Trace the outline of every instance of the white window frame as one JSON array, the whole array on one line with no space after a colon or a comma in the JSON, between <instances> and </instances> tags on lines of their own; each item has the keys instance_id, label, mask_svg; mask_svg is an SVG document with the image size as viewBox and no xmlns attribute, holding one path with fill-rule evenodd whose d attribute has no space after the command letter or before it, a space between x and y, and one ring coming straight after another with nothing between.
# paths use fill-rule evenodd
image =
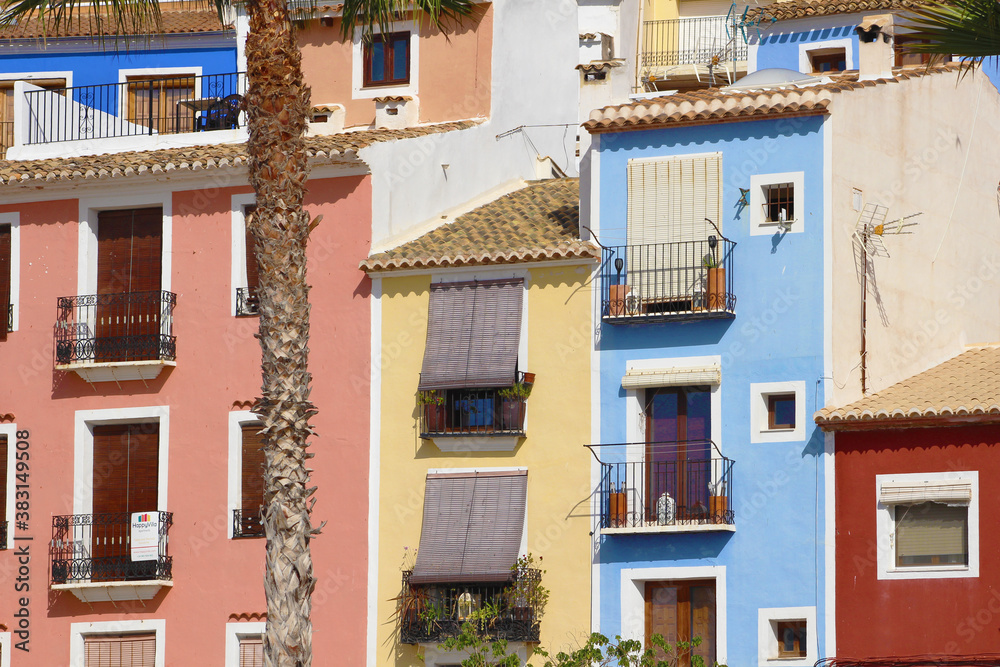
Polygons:
<instances>
[{"instance_id":1,"label":"white window frame","mask_svg":"<svg viewBox=\"0 0 1000 667\"><path fill-rule=\"evenodd\" d=\"M84 636L94 635L126 633L146 633L151 631L155 632L156 639L154 667L165 667L165 629L166 621L162 619L143 619L134 620L70 623L70 667L85 667L85 651Z\"/></svg>"},{"instance_id":2,"label":"white window frame","mask_svg":"<svg viewBox=\"0 0 1000 667\"><path fill-rule=\"evenodd\" d=\"M232 225L231 250L231 287L230 291L231 303L231 316L236 316L237 310L237 301L236 292L238 288L247 288L247 265L249 253L246 244L246 236L245 232L246 220L243 207L257 203L255 193L231 195L231 221Z\"/></svg>"},{"instance_id":3,"label":"white window frame","mask_svg":"<svg viewBox=\"0 0 1000 667\"><path fill-rule=\"evenodd\" d=\"M11 632L0 632L0 667L11 667L11 657L12 643Z\"/></svg>"},{"instance_id":4,"label":"white window frame","mask_svg":"<svg viewBox=\"0 0 1000 667\"><path fill-rule=\"evenodd\" d=\"M161 77L165 78L178 77L190 75L196 80L193 93L194 99L201 99L201 89L198 78L202 76L203 67L199 66L191 66L189 67L132 68L118 69L119 84L129 83L128 77ZM128 94L119 94L118 107L118 118L126 118L128 107Z\"/></svg>"},{"instance_id":5,"label":"white window frame","mask_svg":"<svg viewBox=\"0 0 1000 667\"><path fill-rule=\"evenodd\" d=\"M394 96L417 96L419 92L418 80L419 66L419 27L417 22L411 20L391 22L384 32L392 33L410 31L410 62L409 83L405 85L369 87L364 87L364 59L360 28L355 28L352 43L352 99L373 99L377 97ZM376 25L373 30L373 35L381 35L384 31Z\"/></svg>"},{"instance_id":6,"label":"white window frame","mask_svg":"<svg viewBox=\"0 0 1000 667\"><path fill-rule=\"evenodd\" d=\"M10 302L13 307L13 320L10 332L18 331L19 325L19 302L20 280L20 216L18 212L0 213L0 225L11 225L10 272ZM7 313L0 314L6 320Z\"/></svg>"},{"instance_id":7,"label":"white window frame","mask_svg":"<svg viewBox=\"0 0 1000 667\"><path fill-rule=\"evenodd\" d=\"M91 514L93 507L93 427L99 425L159 422L158 447L158 478L157 511L169 511L167 502L169 447L169 405L142 407L76 411L74 429L74 481L73 514Z\"/></svg>"},{"instance_id":8,"label":"white window frame","mask_svg":"<svg viewBox=\"0 0 1000 667\"><path fill-rule=\"evenodd\" d=\"M727 611L726 566L695 566L693 567L667 567L633 568L622 569L620 582L621 598L620 602L621 616L620 636L625 639L633 639L645 642L645 583L652 581L671 581L705 579L715 579L716 592L716 661L720 664L727 664Z\"/></svg>"},{"instance_id":9,"label":"white window frame","mask_svg":"<svg viewBox=\"0 0 1000 667\"><path fill-rule=\"evenodd\" d=\"M260 416L250 411L230 411L228 419L229 450L228 455L228 536L230 540L234 538L233 522L234 510L241 509L242 497L242 426L249 423L262 422Z\"/></svg>"},{"instance_id":10,"label":"white window frame","mask_svg":"<svg viewBox=\"0 0 1000 667\"><path fill-rule=\"evenodd\" d=\"M262 636L265 631L265 622L230 622L226 624L225 638L225 667L239 667L239 657L240 639L249 637Z\"/></svg>"},{"instance_id":11,"label":"white window frame","mask_svg":"<svg viewBox=\"0 0 1000 667\"><path fill-rule=\"evenodd\" d=\"M818 661L818 628L816 618L816 606L804 606L806 607L758 608L758 659L759 667L810 667ZM778 658L779 639L777 635L776 624L785 621L806 621L806 658Z\"/></svg>"},{"instance_id":12,"label":"white window frame","mask_svg":"<svg viewBox=\"0 0 1000 667\"><path fill-rule=\"evenodd\" d=\"M805 215L806 193L804 187L804 171L751 175L750 203L751 215L750 235L772 235L777 232L794 233L802 233L805 229ZM764 193L764 187L786 183L791 183L793 187L793 197L795 216L791 221L779 222L768 222L764 220L763 206L765 202Z\"/></svg>"},{"instance_id":13,"label":"white window frame","mask_svg":"<svg viewBox=\"0 0 1000 667\"><path fill-rule=\"evenodd\" d=\"M0 435L6 435L8 444L7 463L6 498L6 516L0 519L7 521L8 528L6 545L0 544L8 549L13 548L15 528L15 509L16 457L17 427L15 423L9 424L0 424Z\"/></svg>"},{"instance_id":14,"label":"white window frame","mask_svg":"<svg viewBox=\"0 0 1000 667\"><path fill-rule=\"evenodd\" d=\"M806 381L784 381L782 382L756 383L750 383L751 443L784 442L804 441L806 426ZM768 397L776 394L795 394L795 427L791 429L768 429Z\"/></svg>"},{"instance_id":15,"label":"white window frame","mask_svg":"<svg viewBox=\"0 0 1000 667\"><path fill-rule=\"evenodd\" d=\"M855 69L853 54L853 44L850 38L830 40L816 42L804 43L799 45L799 71L806 74L810 74L814 73L812 66L812 56L815 52L831 50L843 48L845 52L846 70L851 70ZM826 75L830 73L816 73L820 75Z\"/></svg>"},{"instance_id":16,"label":"white window frame","mask_svg":"<svg viewBox=\"0 0 1000 667\"><path fill-rule=\"evenodd\" d=\"M878 580L961 578L978 578L980 566L979 548L980 534L978 471L937 472L876 475L875 493L876 497L877 553L877 576ZM882 485L891 482L913 483L946 480L964 481L971 484L972 497L968 506L968 539L969 565L938 565L897 568L895 564L895 546L893 537L895 529L893 505L886 505L878 501Z\"/></svg>"},{"instance_id":17,"label":"white window frame","mask_svg":"<svg viewBox=\"0 0 1000 667\"><path fill-rule=\"evenodd\" d=\"M0 82L6 83L17 81L24 81L30 83L34 80L41 79L65 79L67 88L73 87L72 78L73 80L73 71L37 71L35 72L16 72L0 73Z\"/></svg>"}]
</instances>

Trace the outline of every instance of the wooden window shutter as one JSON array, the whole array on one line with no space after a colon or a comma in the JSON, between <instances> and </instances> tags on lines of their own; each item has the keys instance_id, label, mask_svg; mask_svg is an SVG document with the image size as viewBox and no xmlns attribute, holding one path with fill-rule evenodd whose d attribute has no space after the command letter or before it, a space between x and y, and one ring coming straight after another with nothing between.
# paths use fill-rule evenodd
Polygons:
<instances>
[{"instance_id":1,"label":"wooden window shutter","mask_svg":"<svg viewBox=\"0 0 1000 667\"><path fill-rule=\"evenodd\" d=\"M263 637L239 637L239 667L263 667Z\"/></svg>"},{"instance_id":2,"label":"wooden window shutter","mask_svg":"<svg viewBox=\"0 0 1000 667\"><path fill-rule=\"evenodd\" d=\"M136 633L134 634L113 634L91 635L84 636L84 667L155 667L156 638L155 633Z\"/></svg>"},{"instance_id":3,"label":"wooden window shutter","mask_svg":"<svg viewBox=\"0 0 1000 667\"><path fill-rule=\"evenodd\" d=\"M12 262L11 251L11 224L0 225L0 340L6 340L8 331L8 317L11 300Z\"/></svg>"},{"instance_id":4,"label":"wooden window shutter","mask_svg":"<svg viewBox=\"0 0 1000 667\"><path fill-rule=\"evenodd\" d=\"M158 423L124 424L102 425L93 427L93 497L92 510L94 514L126 513L157 510L158 486Z\"/></svg>"},{"instance_id":5,"label":"wooden window shutter","mask_svg":"<svg viewBox=\"0 0 1000 667\"><path fill-rule=\"evenodd\" d=\"M262 427L259 423L241 425L242 443L241 507L245 516L251 511L255 517L257 512L263 503L264 491L263 472L265 464L265 458L264 449L265 443L263 434L259 433Z\"/></svg>"},{"instance_id":6,"label":"wooden window shutter","mask_svg":"<svg viewBox=\"0 0 1000 667\"><path fill-rule=\"evenodd\" d=\"M99 212L98 221L98 294L113 294L160 291L162 252L162 209L158 207L141 209Z\"/></svg>"},{"instance_id":7,"label":"wooden window shutter","mask_svg":"<svg viewBox=\"0 0 1000 667\"><path fill-rule=\"evenodd\" d=\"M244 206L245 232L245 253L246 275L246 282L248 289L250 295L256 295L259 284L259 264L255 250L255 243L252 235L249 229L249 223L253 214L256 210L256 205L253 204Z\"/></svg>"},{"instance_id":8,"label":"wooden window shutter","mask_svg":"<svg viewBox=\"0 0 1000 667\"><path fill-rule=\"evenodd\" d=\"M7 521L7 509L6 502L8 482L8 440L6 435L0 435L0 522ZM6 546L1 543L0 546Z\"/></svg>"}]
</instances>

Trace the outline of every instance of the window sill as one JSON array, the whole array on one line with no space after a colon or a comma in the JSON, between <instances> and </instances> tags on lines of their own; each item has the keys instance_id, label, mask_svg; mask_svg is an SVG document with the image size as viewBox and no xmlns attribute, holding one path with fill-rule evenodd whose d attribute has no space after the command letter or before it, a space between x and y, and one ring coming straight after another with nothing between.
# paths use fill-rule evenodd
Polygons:
<instances>
[{"instance_id":1,"label":"window sill","mask_svg":"<svg viewBox=\"0 0 1000 667\"><path fill-rule=\"evenodd\" d=\"M144 601L151 600L160 592L161 588L170 588L174 585L172 581L158 580L146 581L108 582L95 582L60 584L51 584L52 591L69 591L82 602L89 604L97 602L113 602L131 600Z\"/></svg>"},{"instance_id":2,"label":"window sill","mask_svg":"<svg viewBox=\"0 0 1000 667\"><path fill-rule=\"evenodd\" d=\"M522 433L472 435L422 434L421 438L431 440L442 452L449 453L480 452L512 452L521 440L526 436Z\"/></svg>"},{"instance_id":3,"label":"window sill","mask_svg":"<svg viewBox=\"0 0 1000 667\"><path fill-rule=\"evenodd\" d=\"M144 360L138 361L104 362L78 362L67 364L55 364L55 370L74 372L88 383L133 381L137 380L146 381L156 379L166 366L176 366L176 361L160 360Z\"/></svg>"},{"instance_id":4,"label":"window sill","mask_svg":"<svg viewBox=\"0 0 1000 667\"><path fill-rule=\"evenodd\" d=\"M655 525L634 527L606 528L601 528L601 534L652 534L675 533L716 532L736 532L736 524L714 523L699 523L694 524Z\"/></svg>"}]
</instances>

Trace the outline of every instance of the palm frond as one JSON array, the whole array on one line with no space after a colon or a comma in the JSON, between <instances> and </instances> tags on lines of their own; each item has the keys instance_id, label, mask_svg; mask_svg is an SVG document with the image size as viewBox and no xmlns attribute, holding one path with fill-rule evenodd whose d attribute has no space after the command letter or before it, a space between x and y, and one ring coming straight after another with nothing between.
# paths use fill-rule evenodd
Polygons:
<instances>
[{"instance_id":1,"label":"palm frond","mask_svg":"<svg viewBox=\"0 0 1000 667\"><path fill-rule=\"evenodd\" d=\"M1000 53L1000 4L995 0L933 0L923 6L909 10L907 25L914 29L905 35L915 41L905 43L903 47L907 52L952 55L960 57L969 65L978 66L984 59L997 57Z\"/></svg>"},{"instance_id":2,"label":"palm frond","mask_svg":"<svg viewBox=\"0 0 1000 667\"><path fill-rule=\"evenodd\" d=\"M354 29L360 27L363 42L370 40L376 29L383 33L389 32L392 22L406 16L411 12L415 21L427 20L430 24L440 27L446 20L453 19L459 20L473 12L474 0L345 0L343 5L342 20L342 28L345 38L352 38Z\"/></svg>"}]
</instances>

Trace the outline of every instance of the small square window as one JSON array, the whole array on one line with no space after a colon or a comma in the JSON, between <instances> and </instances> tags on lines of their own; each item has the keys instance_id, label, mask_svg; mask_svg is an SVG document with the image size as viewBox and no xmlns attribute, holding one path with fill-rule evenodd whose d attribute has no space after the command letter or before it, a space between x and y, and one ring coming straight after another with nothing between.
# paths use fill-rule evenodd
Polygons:
<instances>
[{"instance_id":1,"label":"small square window","mask_svg":"<svg viewBox=\"0 0 1000 667\"><path fill-rule=\"evenodd\" d=\"M822 49L809 52L809 60L813 73L831 73L842 72L847 69L847 62L846 49L842 48L834 49Z\"/></svg>"},{"instance_id":2,"label":"small square window","mask_svg":"<svg viewBox=\"0 0 1000 667\"><path fill-rule=\"evenodd\" d=\"M770 223L791 221L795 220L794 211L794 184L790 182L763 185L763 200L764 222Z\"/></svg>"},{"instance_id":3,"label":"small square window","mask_svg":"<svg viewBox=\"0 0 1000 667\"><path fill-rule=\"evenodd\" d=\"M775 625L777 638L778 658L805 658L807 654L807 622L803 620L793 620L789 621L777 621Z\"/></svg>"},{"instance_id":4,"label":"small square window","mask_svg":"<svg viewBox=\"0 0 1000 667\"><path fill-rule=\"evenodd\" d=\"M937 566L967 566L969 562L968 531L968 506L954 506L933 502L894 505L895 567L900 568Z\"/></svg>"},{"instance_id":5,"label":"small square window","mask_svg":"<svg viewBox=\"0 0 1000 667\"><path fill-rule=\"evenodd\" d=\"M371 41L363 46L364 68L364 86L368 87L392 85L404 85L409 83L410 73L410 31L373 36Z\"/></svg>"},{"instance_id":6,"label":"small square window","mask_svg":"<svg viewBox=\"0 0 1000 667\"><path fill-rule=\"evenodd\" d=\"M795 428L796 424L795 415L795 393L786 393L784 394L774 394L768 395L767 401L768 411L768 429L774 430L787 429L791 430Z\"/></svg>"}]
</instances>

